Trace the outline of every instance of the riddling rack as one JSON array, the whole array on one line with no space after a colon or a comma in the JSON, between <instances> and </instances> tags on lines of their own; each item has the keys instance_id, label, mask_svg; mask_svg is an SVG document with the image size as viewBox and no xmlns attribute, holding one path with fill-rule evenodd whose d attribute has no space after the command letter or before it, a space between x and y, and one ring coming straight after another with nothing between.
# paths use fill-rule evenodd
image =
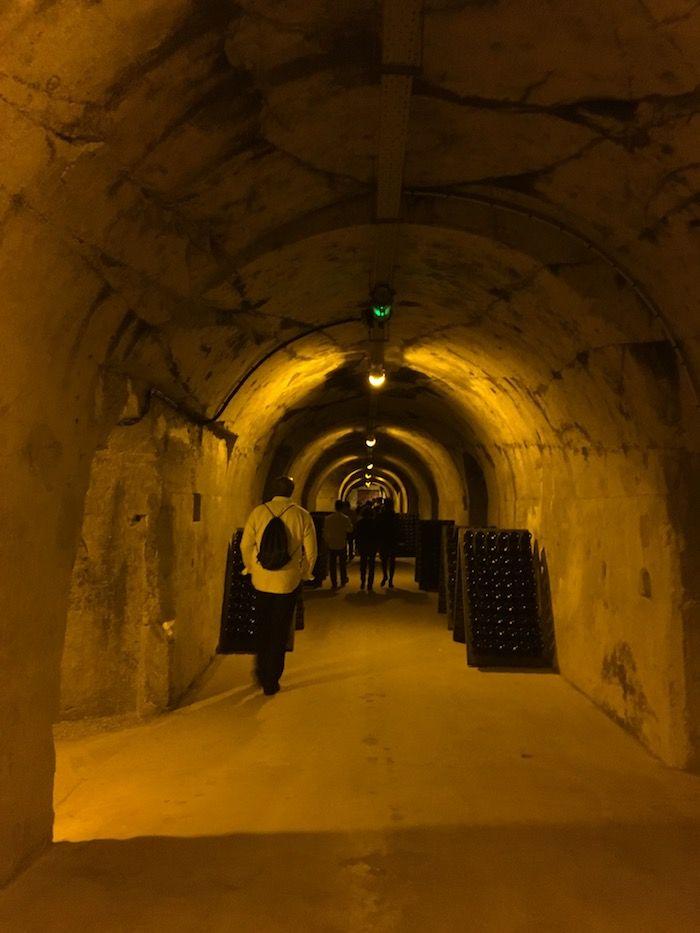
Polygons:
<instances>
[{"instance_id":1,"label":"riddling rack","mask_svg":"<svg viewBox=\"0 0 700 933\"><path fill-rule=\"evenodd\" d=\"M217 654L256 654L259 622L256 612L256 594L249 575L242 575L243 561L240 546L243 530L237 529L228 547L222 606L219 642L216 650ZM301 591L298 598L292 627L290 631L287 646L288 652L294 649L294 632L304 628L304 606Z\"/></svg>"},{"instance_id":2,"label":"riddling rack","mask_svg":"<svg viewBox=\"0 0 700 933\"><path fill-rule=\"evenodd\" d=\"M442 545L442 536L444 527L452 527L454 523L450 520L420 520L417 531L415 570L414 577L420 589L433 592L439 592L441 579Z\"/></svg>"},{"instance_id":3,"label":"riddling rack","mask_svg":"<svg viewBox=\"0 0 700 933\"><path fill-rule=\"evenodd\" d=\"M458 565L458 545L460 530L454 525L442 527L440 579L440 585L438 605L438 611L447 615L448 629L453 632L455 625Z\"/></svg>"},{"instance_id":4,"label":"riddling rack","mask_svg":"<svg viewBox=\"0 0 700 933\"><path fill-rule=\"evenodd\" d=\"M468 529L464 530L462 540L463 572L463 613L468 662L472 666L510 666L541 667L551 665L550 651L542 636L542 625L539 611L530 532L526 530Z\"/></svg>"},{"instance_id":5,"label":"riddling rack","mask_svg":"<svg viewBox=\"0 0 700 933\"><path fill-rule=\"evenodd\" d=\"M398 529L397 556L404 557L414 557L416 554L416 546L417 530L419 522L416 516L407 514L398 514Z\"/></svg>"},{"instance_id":6,"label":"riddling rack","mask_svg":"<svg viewBox=\"0 0 700 933\"><path fill-rule=\"evenodd\" d=\"M243 529L237 529L228 548L219 642L217 649L217 654L254 654L256 649L257 625L255 606L255 591L248 576L242 576L243 562L240 547Z\"/></svg>"}]
</instances>

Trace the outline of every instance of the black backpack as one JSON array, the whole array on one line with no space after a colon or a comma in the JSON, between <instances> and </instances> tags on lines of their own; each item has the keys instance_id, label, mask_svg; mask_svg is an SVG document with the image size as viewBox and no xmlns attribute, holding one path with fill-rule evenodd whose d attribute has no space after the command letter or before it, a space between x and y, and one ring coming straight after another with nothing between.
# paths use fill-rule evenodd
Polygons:
<instances>
[{"instance_id":1,"label":"black backpack","mask_svg":"<svg viewBox=\"0 0 700 933\"><path fill-rule=\"evenodd\" d=\"M282 520L282 516L293 506L289 506L277 517L267 505L268 510L273 516L264 529L258 551L257 560L264 569L273 571L281 569L287 565L291 559L289 552L288 540L286 527Z\"/></svg>"}]
</instances>

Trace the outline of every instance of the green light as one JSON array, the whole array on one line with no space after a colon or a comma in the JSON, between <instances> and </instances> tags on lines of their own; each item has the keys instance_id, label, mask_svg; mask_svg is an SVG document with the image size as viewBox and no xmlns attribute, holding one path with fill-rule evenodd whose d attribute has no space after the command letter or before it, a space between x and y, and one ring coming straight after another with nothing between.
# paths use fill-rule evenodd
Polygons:
<instances>
[{"instance_id":1,"label":"green light","mask_svg":"<svg viewBox=\"0 0 700 933\"><path fill-rule=\"evenodd\" d=\"M372 315L377 321L386 321L391 317L392 311L392 304L374 304L371 309Z\"/></svg>"},{"instance_id":2,"label":"green light","mask_svg":"<svg viewBox=\"0 0 700 933\"><path fill-rule=\"evenodd\" d=\"M375 285L371 292L369 304L369 313L371 322L380 323L385 323L391 318L393 309L394 291L390 285L385 283L380 283Z\"/></svg>"}]
</instances>

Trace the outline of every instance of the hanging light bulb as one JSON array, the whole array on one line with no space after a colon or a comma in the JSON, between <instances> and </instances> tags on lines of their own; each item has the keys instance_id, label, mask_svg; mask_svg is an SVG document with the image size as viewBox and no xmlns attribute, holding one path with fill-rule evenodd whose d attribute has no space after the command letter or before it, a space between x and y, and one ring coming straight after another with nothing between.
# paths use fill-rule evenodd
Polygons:
<instances>
[{"instance_id":1,"label":"hanging light bulb","mask_svg":"<svg viewBox=\"0 0 700 933\"><path fill-rule=\"evenodd\" d=\"M365 443L368 448L373 448L376 444L376 438L373 434L369 434L366 439Z\"/></svg>"},{"instance_id":2,"label":"hanging light bulb","mask_svg":"<svg viewBox=\"0 0 700 933\"><path fill-rule=\"evenodd\" d=\"M376 364L371 367L369 372L368 379L370 386L375 389L383 386L386 381L386 372L384 366L380 364Z\"/></svg>"},{"instance_id":3,"label":"hanging light bulb","mask_svg":"<svg viewBox=\"0 0 700 933\"><path fill-rule=\"evenodd\" d=\"M369 471L373 469L374 465L374 464L370 462L366 465L366 469Z\"/></svg>"},{"instance_id":4,"label":"hanging light bulb","mask_svg":"<svg viewBox=\"0 0 700 933\"><path fill-rule=\"evenodd\" d=\"M372 478L372 474L368 472L366 472L365 475L365 479L370 479Z\"/></svg>"},{"instance_id":5,"label":"hanging light bulb","mask_svg":"<svg viewBox=\"0 0 700 933\"><path fill-rule=\"evenodd\" d=\"M366 480L365 485L364 483L365 487L369 487L371 486L371 482L367 481Z\"/></svg>"}]
</instances>

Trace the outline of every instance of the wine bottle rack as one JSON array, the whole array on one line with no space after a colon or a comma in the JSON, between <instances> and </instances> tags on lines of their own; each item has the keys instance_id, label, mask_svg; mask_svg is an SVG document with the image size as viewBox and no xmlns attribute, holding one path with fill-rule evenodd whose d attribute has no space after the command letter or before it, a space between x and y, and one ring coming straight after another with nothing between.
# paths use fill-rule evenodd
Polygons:
<instances>
[{"instance_id":1,"label":"wine bottle rack","mask_svg":"<svg viewBox=\"0 0 700 933\"><path fill-rule=\"evenodd\" d=\"M423 520L419 523L417 539L415 570L415 579L421 590L433 592L439 591L442 554L442 528L452 526L454 522L445 520Z\"/></svg>"},{"instance_id":2,"label":"wine bottle rack","mask_svg":"<svg viewBox=\"0 0 700 933\"><path fill-rule=\"evenodd\" d=\"M404 557L415 557L416 553L416 539L418 520L414 515L402 514L398 514L398 531L397 556Z\"/></svg>"},{"instance_id":3,"label":"wine bottle rack","mask_svg":"<svg viewBox=\"0 0 700 933\"><path fill-rule=\"evenodd\" d=\"M539 611L530 532L522 530L465 529L462 537L463 595L463 615L469 665L479 666L547 666L551 660L542 636L542 625Z\"/></svg>"},{"instance_id":4,"label":"wine bottle rack","mask_svg":"<svg viewBox=\"0 0 700 933\"><path fill-rule=\"evenodd\" d=\"M441 581L441 600L444 600L444 609L442 603L437 610L443 612L447 615L447 626L450 631L454 630L455 616L456 588L459 529L455 526L444 526L442 530L442 542ZM444 588L444 597L442 594Z\"/></svg>"},{"instance_id":5,"label":"wine bottle rack","mask_svg":"<svg viewBox=\"0 0 700 933\"><path fill-rule=\"evenodd\" d=\"M255 591L248 575L242 576L243 562L240 547L242 529L237 529L228 548L219 642L216 653L223 654L254 654L256 650L257 635L258 631L255 602Z\"/></svg>"},{"instance_id":6,"label":"wine bottle rack","mask_svg":"<svg viewBox=\"0 0 700 933\"><path fill-rule=\"evenodd\" d=\"M465 607L465 601L464 597L465 589L464 579L465 575L464 549L463 545L465 530L458 528L454 544L455 553L454 601L453 606L453 641L462 644L466 644Z\"/></svg>"},{"instance_id":7,"label":"wine bottle rack","mask_svg":"<svg viewBox=\"0 0 700 933\"><path fill-rule=\"evenodd\" d=\"M240 546L243 530L237 529L228 547L221 618L219 641L216 650L217 654L256 654L259 622L256 612L256 593L249 575L242 575L243 561ZM295 610L293 630L303 630L305 625L303 600L301 592ZM290 631L287 647L289 651L294 649L294 632Z\"/></svg>"}]
</instances>

